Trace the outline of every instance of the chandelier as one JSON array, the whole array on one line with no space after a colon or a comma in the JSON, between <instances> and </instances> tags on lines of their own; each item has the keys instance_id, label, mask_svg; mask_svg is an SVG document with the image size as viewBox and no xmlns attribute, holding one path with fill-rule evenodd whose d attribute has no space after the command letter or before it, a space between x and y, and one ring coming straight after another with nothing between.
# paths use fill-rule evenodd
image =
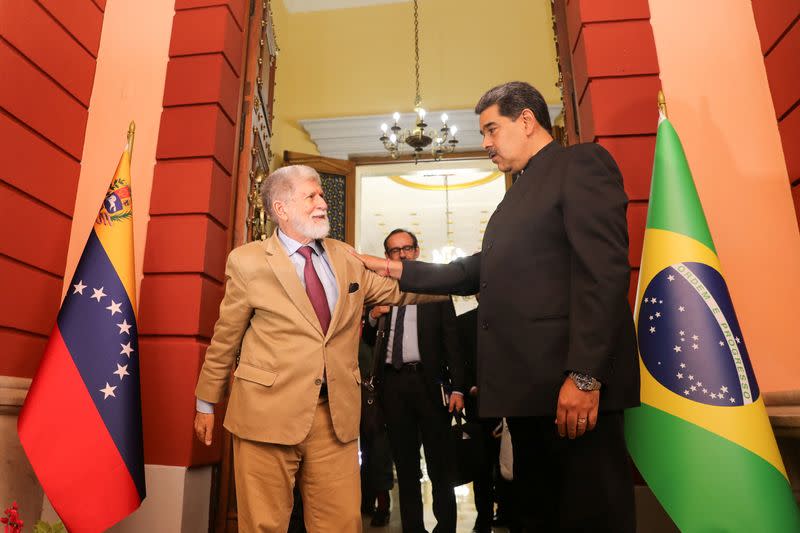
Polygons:
<instances>
[{"instance_id":1,"label":"chandelier","mask_svg":"<svg viewBox=\"0 0 800 533\"><path fill-rule=\"evenodd\" d=\"M453 224L452 213L449 204L449 196L448 177L452 174L443 174L445 197L445 214L446 222L445 226L447 235L446 244L438 249L434 249L432 252L433 263L446 264L456 259L463 257L467 255L462 249L455 246L452 237L454 233L450 226Z\"/></svg>"},{"instance_id":2,"label":"chandelier","mask_svg":"<svg viewBox=\"0 0 800 533\"><path fill-rule=\"evenodd\" d=\"M390 127L385 122L381 126L382 133L379 139L394 160L400 155L403 145L413 149L413 156L416 163L424 150L429 148L433 159L438 161L444 154L453 152L458 142L456 138L457 127L448 125L448 117L445 112L441 116L442 127L438 130L434 129L428 129L428 125L425 121L426 112L422 105L420 88L419 33L418 0L413 0L414 16L415 75L416 85L416 94L414 110L416 117L415 127L404 131L399 125L400 115L397 111L393 115L394 124Z\"/></svg>"}]
</instances>

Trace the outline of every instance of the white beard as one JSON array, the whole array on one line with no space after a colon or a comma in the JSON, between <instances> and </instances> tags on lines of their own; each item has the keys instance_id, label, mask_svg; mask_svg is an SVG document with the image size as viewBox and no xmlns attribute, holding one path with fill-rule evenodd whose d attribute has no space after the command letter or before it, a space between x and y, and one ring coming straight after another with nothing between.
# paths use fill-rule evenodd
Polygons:
<instances>
[{"instance_id":1,"label":"white beard","mask_svg":"<svg viewBox=\"0 0 800 533\"><path fill-rule=\"evenodd\" d=\"M290 223L303 237L313 240L323 239L328 236L330 229L330 223L326 212L324 220L319 220L301 215L299 216L293 211L289 212ZM314 215L320 214L316 212Z\"/></svg>"}]
</instances>

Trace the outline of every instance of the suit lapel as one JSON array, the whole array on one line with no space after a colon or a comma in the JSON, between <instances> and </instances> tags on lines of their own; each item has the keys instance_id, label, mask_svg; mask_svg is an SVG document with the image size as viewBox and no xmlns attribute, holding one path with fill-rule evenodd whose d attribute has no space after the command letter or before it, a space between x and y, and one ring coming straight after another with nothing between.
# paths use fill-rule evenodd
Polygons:
<instances>
[{"instance_id":1,"label":"suit lapel","mask_svg":"<svg viewBox=\"0 0 800 533\"><path fill-rule=\"evenodd\" d=\"M333 312L328 330L328 336L334 331L344 311L344 307L347 303L348 292L347 288L346 259L342 251L331 245L331 239L325 239L323 242L324 247L330 261L338 289L338 297Z\"/></svg>"},{"instance_id":2,"label":"suit lapel","mask_svg":"<svg viewBox=\"0 0 800 533\"><path fill-rule=\"evenodd\" d=\"M288 255L279 241L276 229L271 237L264 242L264 246L266 254L266 259L276 278L282 286L289 299L314 328L321 334L322 332L319 321L306 292Z\"/></svg>"}]
</instances>

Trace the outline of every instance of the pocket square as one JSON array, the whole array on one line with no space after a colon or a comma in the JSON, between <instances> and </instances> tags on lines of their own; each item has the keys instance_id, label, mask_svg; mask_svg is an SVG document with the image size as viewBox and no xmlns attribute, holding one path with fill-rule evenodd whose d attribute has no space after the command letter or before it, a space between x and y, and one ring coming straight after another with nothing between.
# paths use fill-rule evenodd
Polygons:
<instances>
[{"instance_id":1,"label":"pocket square","mask_svg":"<svg viewBox=\"0 0 800 533\"><path fill-rule=\"evenodd\" d=\"M349 284L348 293L352 293L356 292L359 288L359 284L355 282Z\"/></svg>"}]
</instances>

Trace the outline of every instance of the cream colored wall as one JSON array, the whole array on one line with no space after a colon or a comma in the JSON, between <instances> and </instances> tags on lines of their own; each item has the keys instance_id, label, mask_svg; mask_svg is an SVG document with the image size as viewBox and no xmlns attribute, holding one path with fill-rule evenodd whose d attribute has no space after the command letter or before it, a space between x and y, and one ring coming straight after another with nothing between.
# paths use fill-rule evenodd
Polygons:
<instances>
[{"instance_id":1,"label":"cream colored wall","mask_svg":"<svg viewBox=\"0 0 800 533\"><path fill-rule=\"evenodd\" d=\"M761 389L766 391L797 390L800 373L800 348L794 336L800 289L796 276L800 270L800 238L783 154L750 0L650 0L651 21L659 60L660 76L671 120L681 138L706 215Z\"/></svg>"},{"instance_id":2,"label":"cream colored wall","mask_svg":"<svg viewBox=\"0 0 800 533\"><path fill-rule=\"evenodd\" d=\"M141 283L156 147L160 122L174 7L174 3L161 0L115 0L106 6L88 119L65 274L63 292L67 289L125 145L129 122L136 121L136 133L131 165L131 186L133 202L135 263L137 294Z\"/></svg>"},{"instance_id":3,"label":"cream colored wall","mask_svg":"<svg viewBox=\"0 0 800 533\"><path fill-rule=\"evenodd\" d=\"M318 154L315 146L298 123L299 119L335 117L385 113L388 119L392 111L411 111L415 98L414 75L413 21L411 2L306 13L288 13L282 0L273 0L273 11L280 50L277 73L273 149L278 158L285 149ZM539 88L549 103L560 103L556 87L557 69L549 0L419 0L420 23L421 85L424 106L428 109L470 109L485 90L496 84L517 79L528 81Z\"/></svg>"}]
</instances>

